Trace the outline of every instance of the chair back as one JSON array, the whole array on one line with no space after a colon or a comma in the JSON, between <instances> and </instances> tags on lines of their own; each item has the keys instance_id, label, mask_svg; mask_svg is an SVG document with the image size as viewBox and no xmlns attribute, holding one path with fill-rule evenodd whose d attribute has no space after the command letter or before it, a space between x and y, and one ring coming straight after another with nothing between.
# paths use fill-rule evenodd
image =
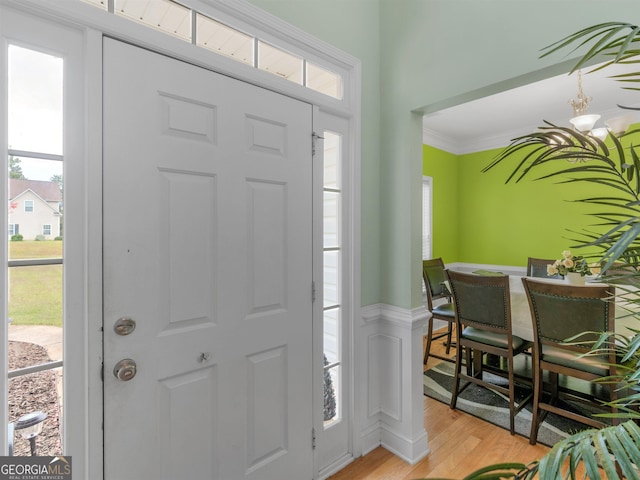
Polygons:
<instances>
[{"instance_id":1,"label":"chair back","mask_svg":"<svg viewBox=\"0 0 640 480\"><path fill-rule=\"evenodd\" d=\"M537 281L532 279L522 278L529 303L533 322L534 338L536 344L550 344L570 350L583 351L591 350L587 343L580 345L561 345L565 340L585 332L598 332L615 331L615 304L612 298L615 293L615 288L607 285L597 285L579 286ZM598 333L582 335L576 341L592 341L598 338Z\"/></svg>"},{"instance_id":2,"label":"chair back","mask_svg":"<svg viewBox=\"0 0 640 480\"><path fill-rule=\"evenodd\" d=\"M527 276L533 277L544 278L562 278L561 274L551 275L552 276L547 275L547 265L553 264L555 260L551 260L538 258L528 257L527 268Z\"/></svg>"},{"instance_id":3,"label":"chair back","mask_svg":"<svg viewBox=\"0 0 640 480\"><path fill-rule=\"evenodd\" d=\"M483 276L446 270L450 283L455 304L456 320L460 324L511 335L511 317L509 283L508 275L498 276Z\"/></svg>"},{"instance_id":4,"label":"chair back","mask_svg":"<svg viewBox=\"0 0 640 480\"><path fill-rule=\"evenodd\" d=\"M438 299L445 298L449 299L451 294L445 284L446 277L444 264L441 257L423 261L423 279L427 295L428 310L433 310L433 301Z\"/></svg>"}]
</instances>

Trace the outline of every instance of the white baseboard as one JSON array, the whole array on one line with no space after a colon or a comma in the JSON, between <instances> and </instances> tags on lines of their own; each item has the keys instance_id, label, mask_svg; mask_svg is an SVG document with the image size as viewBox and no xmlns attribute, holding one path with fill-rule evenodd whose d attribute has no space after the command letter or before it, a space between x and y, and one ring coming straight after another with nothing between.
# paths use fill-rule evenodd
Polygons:
<instances>
[{"instance_id":1,"label":"white baseboard","mask_svg":"<svg viewBox=\"0 0 640 480\"><path fill-rule=\"evenodd\" d=\"M382 440L381 445L388 450L412 465L415 464L431 452L428 446L426 431L421 433L414 439L407 438L396 433L383 424L381 426Z\"/></svg>"},{"instance_id":2,"label":"white baseboard","mask_svg":"<svg viewBox=\"0 0 640 480\"><path fill-rule=\"evenodd\" d=\"M317 480L325 480L336 473L344 468L348 465L353 462L354 458L352 455L346 455L320 470Z\"/></svg>"}]
</instances>

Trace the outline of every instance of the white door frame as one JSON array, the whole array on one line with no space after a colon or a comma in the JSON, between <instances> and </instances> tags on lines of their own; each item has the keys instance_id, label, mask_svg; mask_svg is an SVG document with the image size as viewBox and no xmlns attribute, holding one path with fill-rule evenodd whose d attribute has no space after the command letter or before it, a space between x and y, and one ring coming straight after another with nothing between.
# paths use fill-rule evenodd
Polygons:
<instances>
[{"instance_id":1,"label":"white door frame","mask_svg":"<svg viewBox=\"0 0 640 480\"><path fill-rule=\"evenodd\" d=\"M68 422L65 434L68 453L74 456L74 472L81 478L102 478L102 384L100 378L102 351L102 266L101 262L102 236L101 204L102 136L101 82L102 72L101 40L103 35L111 36L313 104L321 110L347 119L349 123L348 151L350 176L345 187L351 208L346 219L351 234L349 244L344 246L349 258L348 270L353 273L346 288L349 298L348 321L355 325L360 321L360 153L361 146L360 120L360 61L242 0L181 0L184 4L307 58L317 60L343 76L344 98L338 100L291 83L272 75L196 47L154 30L101 10L80 0L53 2L49 0L0 0L0 10L10 8L79 32L83 35L83 49L81 61L73 75L82 82L78 89L82 94L77 105L82 124L78 125L82 140L73 146L82 160L77 171L71 173L84 188L68 196L65 207L69 213L74 209L79 213L73 236L67 226L65 242L69 248L74 244L74 257L65 256L66 269L72 268L76 281L65 288L74 295L65 299L65 312L77 321L78 328L65 331L65 345L82 346L73 353L65 352L66 384L65 410L73 415L73 422ZM6 150L6 98L0 98L0 146ZM354 440L353 455L358 456L361 451L360 439L352 433L359 432L358 417L351 414L351 430ZM349 356L354 358L357 341L354 334L351 339ZM349 409L353 412L355 402L364 400L362 396L352 394ZM0 435L0 452L6 452L6 435ZM5 328L0 330L0 340L6 345L6 321ZM356 362L351 362L350 383L355 385L353 366ZM0 410L7 409L5 400ZM69 176L65 179L70 183L74 180ZM1 428L6 420L0 420Z\"/></svg>"}]
</instances>

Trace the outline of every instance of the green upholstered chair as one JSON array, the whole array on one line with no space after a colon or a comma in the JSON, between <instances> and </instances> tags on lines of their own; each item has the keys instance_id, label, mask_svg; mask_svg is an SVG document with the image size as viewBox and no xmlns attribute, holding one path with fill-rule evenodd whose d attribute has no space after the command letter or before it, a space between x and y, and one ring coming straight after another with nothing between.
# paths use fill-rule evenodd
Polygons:
<instances>
[{"instance_id":1,"label":"green upholstered chair","mask_svg":"<svg viewBox=\"0 0 640 480\"><path fill-rule=\"evenodd\" d=\"M539 426L549 411L597 428L606 425L598 419L561 408L556 402L560 393L558 382L558 374L590 381L610 375L615 375L615 364L616 360L614 352L601 355L583 355L590 350L589 342L598 338L597 332L581 336L573 342L563 343L568 339L584 332L596 332L615 331L615 303L607 301L616 293L614 287L603 285L579 286L552 283L523 278L523 282L531 310L534 334L533 359L534 394L532 425L530 437L530 444L536 444ZM543 379L543 371L549 372L551 398L544 402ZM615 388L609 388L611 400L616 398ZM574 345L575 341L584 341L584 344ZM602 405L589 397L596 405Z\"/></svg>"},{"instance_id":2,"label":"green upholstered chair","mask_svg":"<svg viewBox=\"0 0 640 480\"><path fill-rule=\"evenodd\" d=\"M455 410L458 396L468 385L474 383L509 397L510 431L514 435L514 419L516 414L527 404L531 397L527 397L516 406L515 401L515 389L514 356L523 352L530 347L530 343L512 334L510 303L509 276L485 276L456 272L447 270L455 305L458 349L457 349L455 373L451 404L451 408ZM495 384L483 379L483 356L484 352L506 358L508 386ZM470 372L467 355L467 372L462 374L462 348L468 353L473 352L472 368ZM461 380L467 382L460 388Z\"/></svg>"},{"instance_id":3,"label":"green upholstered chair","mask_svg":"<svg viewBox=\"0 0 640 480\"><path fill-rule=\"evenodd\" d=\"M428 321L426 340L426 345L423 363L427 364L429 356L448 361L453 361L449 357L430 353L432 341L440 338L447 337L445 354L449 356L452 338L452 326L455 321L455 316L453 304L451 302L451 294L445 284L446 279L444 263L441 258L435 258L423 261L423 279L426 291L427 303L427 309L431 312L431 316ZM433 327L434 319L447 321L447 331L433 336ZM440 300L440 303L434 305L434 302Z\"/></svg>"},{"instance_id":4,"label":"green upholstered chair","mask_svg":"<svg viewBox=\"0 0 640 480\"><path fill-rule=\"evenodd\" d=\"M531 277L548 278L564 278L559 274L553 275L551 276L547 275L547 265L552 264L557 260L553 259L550 260L546 259L542 259L538 258L528 257L527 267L527 271L526 275Z\"/></svg>"}]
</instances>

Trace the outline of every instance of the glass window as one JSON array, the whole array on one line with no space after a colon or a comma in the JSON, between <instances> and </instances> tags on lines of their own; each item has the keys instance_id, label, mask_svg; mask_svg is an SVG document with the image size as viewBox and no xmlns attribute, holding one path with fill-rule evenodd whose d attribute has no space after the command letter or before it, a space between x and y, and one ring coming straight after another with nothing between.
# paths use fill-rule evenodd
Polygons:
<instances>
[{"instance_id":1,"label":"glass window","mask_svg":"<svg viewBox=\"0 0 640 480\"><path fill-rule=\"evenodd\" d=\"M126 17L189 42L191 41L191 10L170 0L145 0L141 1L121 0L116 0L114 8L115 13Z\"/></svg>"},{"instance_id":2,"label":"glass window","mask_svg":"<svg viewBox=\"0 0 640 480\"><path fill-rule=\"evenodd\" d=\"M307 61L306 64L306 86L309 88L334 98L341 99L342 97L342 80L341 76L337 74L312 63Z\"/></svg>"},{"instance_id":3,"label":"glass window","mask_svg":"<svg viewBox=\"0 0 640 480\"><path fill-rule=\"evenodd\" d=\"M341 153L342 137L326 130L323 134L324 140L323 187L324 191L323 214L323 233L324 241L323 264L323 341L324 363L324 425L325 429L337 424L342 418L342 340L341 265L342 261L340 231L341 208L340 171L342 167Z\"/></svg>"},{"instance_id":4,"label":"glass window","mask_svg":"<svg viewBox=\"0 0 640 480\"><path fill-rule=\"evenodd\" d=\"M254 60L254 38L203 15L198 14L196 18L196 31L197 45L234 59L246 64L253 66Z\"/></svg>"},{"instance_id":5,"label":"glass window","mask_svg":"<svg viewBox=\"0 0 640 480\"><path fill-rule=\"evenodd\" d=\"M9 45L8 115L8 143L10 149L62 155L62 59L50 55L16 46Z\"/></svg>"},{"instance_id":6,"label":"glass window","mask_svg":"<svg viewBox=\"0 0 640 480\"><path fill-rule=\"evenodd\" d=\"M303 62L302 58L296 56L263 42L258 41L258 68L265 71L272 73L295 83L302 85L303 81L302 73Z\"/></svg>"},{"instance_id":7,"label":"glass window","mask_svg":"<svg viewBox=\"0 0 640 480\"><path fill-rule=\"evenodd\" d=\"M422 211L423 215L422 222L422 252L423 260L432 259L432 181L431 177L424 176L423 179L422 202Z\"/></svg>"},{"instance_id":8,"label":"glass window","mask_svg":"<svg viewBox=\"0 0 640 480\"><path fill-rule=\"evenodd\" d=\"M171 0L114 0L114 13L150 27L164 32L190 42L195 38L194 43L198 46L274 74L283 78L339 100L343 99L343 76L293 54L284 51L272 45L259 41L256 37L242 32ZM108 10L109 1L105 0L81 0L104 10ZM256 63L255 49L258 44L258 58ZM195 15L195 25L192 25L192 19Z\"/></svg>"},{"instance_id":9,"label":"glass window","mask_svg":"<svg viewBox=\"0 0 640 480\"><path fill-rule=\"evenodd\" d=\"M61 416L64 394L62 346L64 317L63 306L63 242L51 240L51 236L61 237L63 196L62 169L62 130L63 59L9 44L8 119L9 142L8 159L8 206L6 219L11 237L8 246L8 328L8 403L9 423L14 425L24 415L42 413L44 420L36 441L38 455L59 455L63 453ZM9 439L15 456L31 455L31 444L16 431ZM38 326L38 331L45 331L48 338L45 342L30 326Z\"/></svg>"}]
</instances>

